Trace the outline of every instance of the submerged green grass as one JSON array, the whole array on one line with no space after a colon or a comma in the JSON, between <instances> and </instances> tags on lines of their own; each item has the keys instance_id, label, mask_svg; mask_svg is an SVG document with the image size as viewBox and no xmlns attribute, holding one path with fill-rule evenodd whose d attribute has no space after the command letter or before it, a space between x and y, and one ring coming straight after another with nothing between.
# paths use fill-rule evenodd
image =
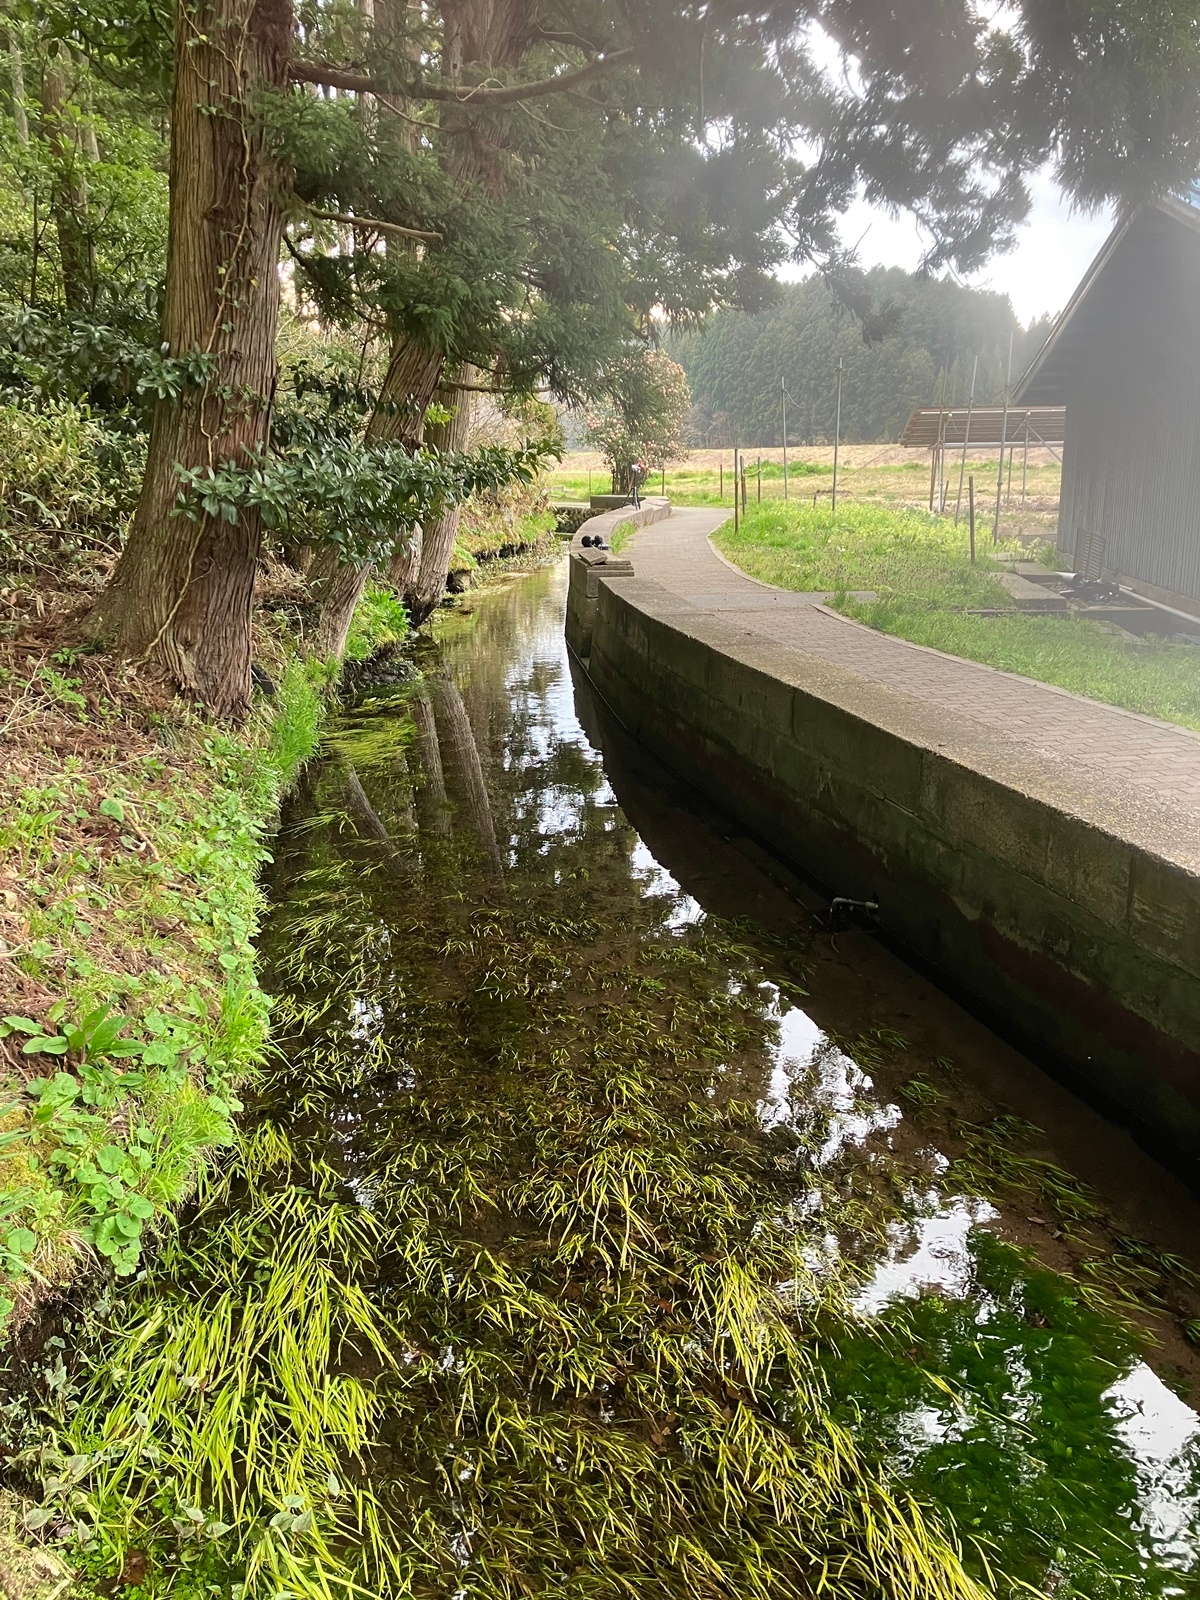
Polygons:
<instances>
[{"instance_id":1,"label":"submerged green grass","mask_svg":"<svg viewBox=\"0 0 1200 1600\"><path fill-rule=\"evenodd\" d=\"M602 941L595 923L568 920L553 897L466 913L455 895L380 941L376 897L390 895L389 873L357 863L310 872L273 935L295 1030L273 1092L281 1098L185 1237L172 1243L117 1333L118 1368L102 1369L70 1430L72 1451L87 1460L85 1504L98 1569L184 1528L175 1567L225 1561L249 1594L558 1595L980 1597L951 1540L870 1462L828 1410L820 1361L823 1322L839 1317L836 1281L813 1275L792 1207L808 1151L797 1135L765 1136L730 1061L761 1053L765 1029L756 997L713 988L713 939L641 928L639 1004L630 1004L625 957ZM284 1105L301 1109L291 1134L275 1120ZM333 945L326 911L339 909Z\"/></svg>"},{"instance_id":2,"label":"submerged green grass","mask_svg":"<svg viewBox=\"0 0 1200 1600\"><path fill-rule=\"evenodd\" d=\"M832 591L834 604L842 613L887 633L1129 709L1191 727L1200 727L1200 651L1190 645L1152 638L1130 641L1087 619L1018 614L997 579L989 541L981 537L977 565L970 564L966 525L916 512L852 503L832 513L828 506L751 506L737 533L726 523L713 538L728 558L759 580L799 591ZM970 615L976 609L1008 611L999 617ZM858 598L852 591L874 591L874 598Z\"/></svg>"},{"instance_id":3,"label":"submerged green grass","mask_svg":"<svg viewBox=\"0 0 1200 1600\"><path fill-rule=\"evenodd\" d=\"M670 898L648 896L627 863L632 834L592 806L577 837L528 838L504 892L489 882L482 816L455 835L439 829L430 780L410 786L425 711L389 749L344 728L307 822L285 840L278 868L282 900L267 934L281 1055L241 1152L102 1334L92 1378L64 1424L49 1478L49 1513L74 1519L86 1569L100 1579L138 1550L152 1554L144 1595L182 1595L237 1582L245 1596L643 1596L772 1600L814 1595L983 1599L951 1535L857 1446L827 1402L822 1352L847 1313L839 1275L813 1268L800 1205L813 1199L821 1117L767 1133L754 1112L773 1031L756 971L714 928L675 929ZM444 727L463 703L449 684L432 697ZM546 779L580 782L566 748ZM411 807L428 823L417 849Z\"/></svg>"},{"instance_id":4,"label":"submerged green grass","mask_svg":"<svg viewBox=\"0 0 1200 1600\"><path fill-rule=\"evenodd\" d=\"M47 1526L71 1526L85 1592L104 1593L121 1570L141 1571L130 1600L360 1596L426 1600L973 1600L1046 1591L1091 1600L1158 1600L1180 1576L1167 1562L1114 1590L1105 1566L1140 1514L1102 1389L1134 1360L1132 1339L1060 1278L1047 1292L1020 1254L972 1247L981 1291L939 1317L923 1303L869 1319L853 1300L922 1209L881 1148L829 1157L847 1106L823 1087L841 1057L832 1039L794 1079L783 1116L758 1115L777 1068L778 1002L746 929L689 919L670 886L654 890L594 753L570 735L545 736L563 685L539 657L490 652L494 629L535 636L539 615L521 594L444 632L448 654L497 666L493 679L438 670L383 711L345 717L284 823L263 950L280 1054L266 1068L243 1142L138 1285L79 1348L70 1402L49 1395L54 1437L23 1460L44 1481ZM898 1040L879 1028L849 1048L870 1069ZM1058 1406L1055 1395L1085 1345L1095 1357ZM931 1411L948 1419L932 1456L917 1425ZM793 973L804 964L805 943L791 938L775 951ZM992 1328L971 1320L993 1303L1005 1312ZM1078 1442L1100 1453L1076 1471Z\"/></svg>"}]
</instances>

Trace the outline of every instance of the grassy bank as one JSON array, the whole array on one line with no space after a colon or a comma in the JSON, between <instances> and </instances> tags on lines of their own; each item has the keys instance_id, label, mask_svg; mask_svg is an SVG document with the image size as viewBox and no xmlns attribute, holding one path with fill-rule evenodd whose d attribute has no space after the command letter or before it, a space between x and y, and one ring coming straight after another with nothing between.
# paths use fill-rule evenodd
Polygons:
<instances>
[{"instance_id":1,"label":"grassy bank","mask_svg":"<svg viewBox=\"0 0 1200 1600\"><path fill-rule=\"evenodd\" d=\"M262 1053L267 1031L267 1005L258 987L252 946L259 906L257 875L281 789L315 744L320 702L312 677L297 660L283 667L276 697L263 701L248 727L235 734L219 732L98 658L77 655L70 642L71 618L52 615L0 643L5 761L0 777L0 926L5 940L3 1145L0 1149L0 1313L18 1321L45 1293L91 1263L106 1262L119 1277L136 1271L146 1237L164 1227L209 1150L230 1141L235 1088Z\"/></svg>"},{"instance_id":2,"label":"grassy bank","mask_svg":"<svg viewBox=\"0 0 1200 1600\"><path fill-rule=\"evenodd\" d=\"M269 1008L258 984L253 946L261 900L258 878L280 795L316 743L328 666L296 657L291 599L267 572L256 622L256 657L269 676L246 726L218 730L139 667L92 653L83 636L83 620L112 567L131 504L138 446L68 405L33 414L0 406L0 751L0 1334L17 1332L39 1303L83 1270L129 1279L140 1267L146 1242L162 1234L212 1151L231 1141L237 1088L264 1054ZM362 655L405 634L405 614L385 591L370 591L355 622L351 653Z\"/></svg>"},{"instance_id":3,"label":"grassy bank","mask_svg":"<svg viewBox=\"0 0 1200 1600\"><path fill-rule=\"evenodd\" d=\"M1200 729L1200 653L1192 646L1150 638L1133 642L1091 620L1017 613L997 579L997 567L982 550L977 565L970 564L966 526L919 512L856 504L839 506L835 517L828 506L752 506L736 534L729 523L714 536L720 551L755 579L798 591L829 590L838 610L881 631L1135 711ZM975 609L1005 611L999 616L971 615ZM875 598L855 598L851 591L873 591Z\"/></svg>"}]
</instances>

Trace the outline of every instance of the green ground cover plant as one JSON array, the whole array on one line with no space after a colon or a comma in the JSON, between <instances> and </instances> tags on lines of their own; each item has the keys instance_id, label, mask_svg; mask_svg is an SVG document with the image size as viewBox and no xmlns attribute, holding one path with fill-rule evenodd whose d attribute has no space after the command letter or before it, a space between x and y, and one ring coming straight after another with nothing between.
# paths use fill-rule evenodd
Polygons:
<instances>
[{"instance_id":1,"label":"green ground cover plant","mask_svg":"<svg viewBox=\"0 0 1200 1600\"><path fill-rule=\"evenodd\" d=\"M380 649L396 646L409 637L410 625L407 612L393 590L372 581L367 587L358 605L351 623L344 654L347 661L362 661Z\"/></svg>"},{"instance_id":2,"label":"green ground cover plant","mask_svg":"<svg viewBox=\"0 0 1200 1600\"><path fill-rule=\"evenodd\" d=\"M0 881L4 887L8 1009L0 1024L4 1074L3 1133L0 1137L0 1317L19 1316L90 1260L101 1260L122 1278L136 1271L147 1236L163 1231L211 1149L232 1142L237 1086L261 1057L268 1031L268 1007L257 982L253 941L261 901L258 876L281 792L315 744L321 704L310 672L293 660L246 730L230 735L178 714L167 744L132 728L133 709L115 696L90 713L87 676L64 664L60 682L42 691L50 706L27 694L8 707L10 730L30 741L1 778ZM56 747L72 724L83 737L108 718L108 744L97 736L87 755L57 760Z\"/></svg>"},{"instance_id":3,"label":"green ground cover plant","mask_svg":"<svg viewBox=\"0 0 1200 1600\"><path fill-rule=\"evenodd\" d=\"M1017 613L999 582L989 538L981 534L977 565L970 564L966 524L913 511L859 503L838 506L836 516L827 505L774 505L750 508L736 535L728 522L713 536L722 553L756 579L799 591L829 591L836 609L885 633L1061 687L1088 697L1190 727L1200 727L1200 651L1187 644L1150 637L1133 641L1092 620ZM1003 615L972 615L974 610L999 610Z\"/></svg>"}]
</instances>

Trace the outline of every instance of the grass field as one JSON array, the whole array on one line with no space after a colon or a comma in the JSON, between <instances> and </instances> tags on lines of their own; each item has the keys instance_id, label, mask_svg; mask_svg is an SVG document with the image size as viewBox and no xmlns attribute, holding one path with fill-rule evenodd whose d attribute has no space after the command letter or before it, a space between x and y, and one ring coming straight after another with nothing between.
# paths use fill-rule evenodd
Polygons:
<instances>
[{"instance_id":1,"label":"grass field","mask_svg":"<svg viewBox=\"0 0 1200 1600\"><path fill-rule=\"evenodd\" d=\"M893 444L844 445L839 453L838 502L878 504L896 508L929 506L930 462L927 452L905 450ZM1002 507L1001 535L1050 536L1058 506L1060 469L1047 450L1030 452L1024 507L1021 503L1022 462L1015 461L1011 496ZM733 451L697 450L665 472L665 492L679 505L733 505ZM829 503L833 480L833 447L813 446L789 450L789 499L801 503ZM611 485L608 472L598 452L571 452L548 476L552 496L585 500L590 493L606 493ZM744 451L748 503L783 499L782 450L776 447ZM982 452L969 456L964 474L962 516L966 515L968 478L975 476L978 525L990 531L994 510L998 457ZM949 505L957 498L959 461L947 468ZM663 492L663 476L655 473L645 487L648 493Z\"/></svg>"},{"instance_id":2,"label":"grass field","mask_svg":"<svg viewBox=\"0 0 1200 1600\"><path fill-rule=\"evenodd\" d=\"M970 565L966 528L946 518L875 504L840 504L835 518L827 505L752 505L736 536L729 522L714 537L722 553L755 578L792 590L831 590L834 605L845 614L890 634L1077 692L1091 698L1200 729L1200 648L1153 638L1133 641L1099 623L1083 619L1016 613L997 616L971 615L973 609L1005 607L1010 603L985 550L976 566ZM853 599L849 590L874 591L875 600Z\"/></svg>"}]
</instances>

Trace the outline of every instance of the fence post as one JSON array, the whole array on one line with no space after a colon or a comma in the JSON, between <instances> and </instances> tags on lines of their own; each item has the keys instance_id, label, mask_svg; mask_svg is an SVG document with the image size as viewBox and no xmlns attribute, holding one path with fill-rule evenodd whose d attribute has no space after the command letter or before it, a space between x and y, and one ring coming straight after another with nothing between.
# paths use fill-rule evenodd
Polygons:
<instances>
[{"instance_id":1,"label":"fence post","mask_svg":"<svg viewBox=\"0 0 1200 1600\"><path fill-rule=\"evenodd\" d=\"M968 485L969 509L969 537L970 559L971 564L976 564L975 512L974 475L970 475Z\"/></svg>"},{"instance_id":2,"label":"fence post","mask_svg":"<svg viewBox=\"0 0 1200 1600\"><path fill-rule=\"evenodd\" d=\"M783 497L786 501L789 495L788 452L787 421L787 399L786 380L781 376L782 416L782 430L783 452L782 462L783 472Z\"/></svg>"},{"instance_id":3,"label":"fence post","mask_svg":"<svg viewBox=\"0 0 1200 1600\"><path fill-rule=\"evenodd\" d=\"M840 430L843 374L843 361L840 357L837 372L836 411L834 456L833 460L832 511L836 512L838 485L838 476L840 441Z\"/></svg>"},{"instance_id":4,"label":"fence post","mask_svg":"<svg viewBox=\"0 0 1200 1600\"><path fill-rule=\"evenodd\" d=\"M970 394L966 417L955 514L955 525L958 525L961 509L963 478L965 472L972 418L978 366L978 355L975 356L973 367Z\"/></svg>"}]
</instances>

